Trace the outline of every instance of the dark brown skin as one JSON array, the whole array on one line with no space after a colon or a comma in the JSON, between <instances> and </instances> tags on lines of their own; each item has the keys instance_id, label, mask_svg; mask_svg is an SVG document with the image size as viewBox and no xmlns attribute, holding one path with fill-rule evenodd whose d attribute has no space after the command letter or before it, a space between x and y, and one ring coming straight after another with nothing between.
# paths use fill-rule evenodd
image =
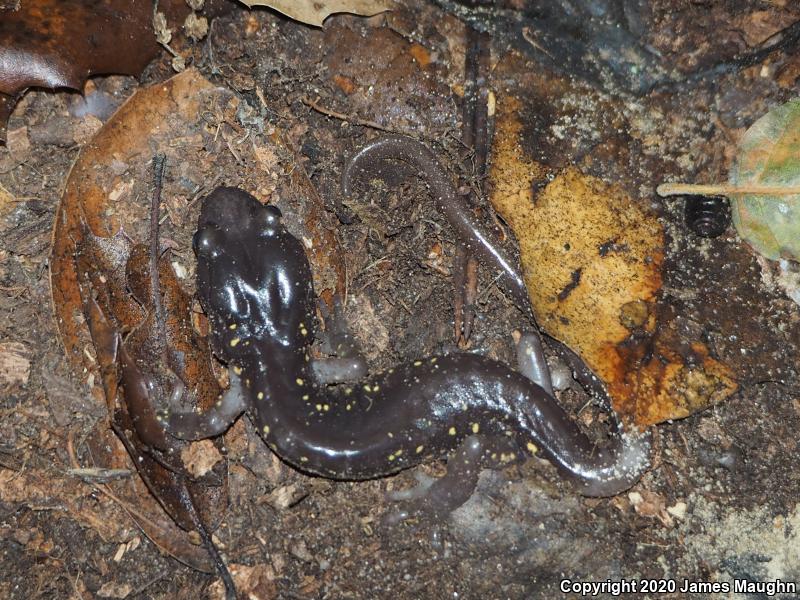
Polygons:
<instances>
[{"instance_id":1,"label":"dark brown skin","mask_svg":"<svg viewBox=\"0 0 800 600\"><path fill-rule=\"evenodd\" d=\"M231 367L232 375L242 383L241 394L232 394L207 414L172 413L167 429L175 436L194 439L216 435L231 423L220 415L238 415L245 407L268 445L286 461L307 472L335 479L368 479L384 476L460 449L463 456L474 455L473 472L484 462L503 463L534 452L548 459L586 495L613 495L629 487L639 478L647 460L640 447L624 447L621 441L610 451L595 447L542 387L504 365L481 356L466 354L431 357L398 367L354 385L331 390L315 381L308 353L316 331L315 302L310 268L300 241L284 229L278 208L263 205L242 190L220 187L204 199L194 243L198 259L197 290L212 327L212 344L217 355ZM475 451L475 435L481 448Z\"/></svg>"}]
</instances>

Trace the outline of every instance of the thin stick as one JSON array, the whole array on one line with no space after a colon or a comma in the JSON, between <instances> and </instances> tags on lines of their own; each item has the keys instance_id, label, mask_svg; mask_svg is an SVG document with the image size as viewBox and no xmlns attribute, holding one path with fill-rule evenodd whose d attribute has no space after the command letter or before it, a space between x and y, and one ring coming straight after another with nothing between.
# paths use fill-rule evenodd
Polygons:
<instances>
[{"instance_id":1,"label":"thin stick","mask_svg":"<svg viewBox=\"0 0 800 600\"><path fill-rule=\"evenodd\" d=\"M150 209L149 254L150 287L155 318L162 354L166 349L165 316L160 296L159 263L160 254L159 249L159 212L166 156L162 152L153 157L153 190Z\"/></svg>"},{"instance_id":2,"label":"thin stick","mask_svg":"<svg viewBox=\"0 0 800 600\"><path fill-rule=\"evenodd\" d=\"M399 133L408 135L406 132L383 126L374 121L362 119L355 116L331 110L321 106L317 103L308 98L301 98L302 103L314 110L326 116L362 126L390 133Z\"/></svg>"},{"instance_id":3,"label":"thin stick","mask_svg":"<svg viewBox=\"0 0 800 600\"><path fill-rule=\"evenodd\" d=\"M703 195L707 196L720 195L726 196L751 194L764 195L774 195L783 196L800 194L800 186L731 185L727 184L697 184L675 183L663 183L656 188L657 193L661 196L686 195Z\"/></svg>"}]
</instances>

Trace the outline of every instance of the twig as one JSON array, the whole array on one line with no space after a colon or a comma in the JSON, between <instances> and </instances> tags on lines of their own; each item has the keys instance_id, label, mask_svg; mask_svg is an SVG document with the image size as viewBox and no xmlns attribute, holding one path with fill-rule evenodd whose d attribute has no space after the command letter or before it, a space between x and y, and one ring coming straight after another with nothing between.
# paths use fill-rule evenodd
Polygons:
<instances>
[{"instance_id":1,"label":"twig","mask_svg":"<svg viewBox=\"0 0 800 600\"><path fill-rule=\"evenodd\" d=\"M467 151L462 159L465 172L470 175L464 183L470 187L469 198L473 207L482 194L479 181L486 173L487 159L489 150L488 107L489 90L487 82L490 70L490 36L467 27L467 50L465 62L465 87L461 137L460 142ZM454 303L454 340L462 350L469 346L475 316L474 304L477 296L477 260L464 244L459 242L453 265Z\"/></svg>"},{"instance_id":2,"label":"twig","mask_svg":"<svg viewBox=\"0 0 800 600\"><path fill-rule=\"evenodd\" d=\"M663 183L656 188L657 193L661 196L686 195L686 194L707 196L714 195L748 195L752 194L759 195L774 195L783 196L800 194L800 186L775 186L753 185L708 184Z\"/></svg>"},{"instance_id":3,"label":"twig","mask_svg":"<svg viewBox=\"0 0 800 600\"><path fill-rule=\"evenodd\" d=\"M153 157L153 191L150 210L149 253L149 262L151 297L155 314L155 318L159 335L159 342L163 354L166 347L166 332L165 327L166 319L161 300L159 269L159 213L164 172L166 159L165 154L159 153Z\"/></svg>"},{"instance_id":4,"label":"twig","mask_svg":"<svg viewBox=\"0 0 800 600\"><path fill-rule=\"evenodd\" d=\"M386 132L393 133L398 133L406 135L410 135L408 132L384 126L374 121L362 119L355 116L342 113L325 108L321 106L316 102L304 97L301 102L312 109L326 116L362 126L367 127Z\"/></svg>"}]
</instances>

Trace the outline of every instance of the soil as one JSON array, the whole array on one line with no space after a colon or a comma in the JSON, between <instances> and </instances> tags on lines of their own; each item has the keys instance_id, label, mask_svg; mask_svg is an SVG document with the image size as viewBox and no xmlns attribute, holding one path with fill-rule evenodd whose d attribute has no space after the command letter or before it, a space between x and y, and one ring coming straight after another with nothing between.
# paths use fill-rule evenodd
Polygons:
<instances>
[{"instance_id":1,"label":"soil","mask_svg":"<svg viewBox=\"0 0 800 600\"><path fill-rule=\"evenodd\" d=\"M800 473L796 464L800 423L800 308L789 296L791 279L753 252L731 226L720 238L700 239L686 227L681 200L658 198L654 188L664 180L725 181L742 132L767 110L797 95L800 55L779 50L749 66L734 65L735 58L800 17L787 2L697 4L660 0L645 11L640 38L670 73L647 89L618 76L613 56L580 74L539 60L542 43L512 44L513 28L493 30L492 65L513 58L546 82L522 120L532 156L555 168L577 163L584 172L619 184L657 215L667 235L661 297L681 335L702 337L714 356L732 368L740 389L724 402L678 421L653 426L653 467L631 491L609 499L581 498L546 462L536 460L483 474L474 497L444 521L415 520L391 527L381 520L393 508L386 491L414 485L414 471L366 482L334 482L299 474L270 453L244 418L226 436L230 503L215 536L241 588L252 598L574 598L561 582L664 580L661 588L640 597L693 597L670 589L671 582L787 581L800 583ZM466 28L452 4L405 0L394 13L367 19L338 14L316 30L266 10L236 10L214 21L207 39L176 47L201 74L239 100L233 128L199 168L220 175L200 183L206 191L221 183L249 186L248 171L269 170L269 155L237 154L235 145L245 134L261 141L280 130L292 151L290 167L306 174L325 204L325 227L334 230L347 271L345 317L374 368L454 348L452 270L457 240L417 178L363 185L358 198L343 198L338 183L345 157L383 129L414 135L430 144L452 172L479 188L459 145ZM30 90L10 118L8 146L0 152L0 594L5 598L167 598L222 597L220 582L160 551L102 484L76 477L69 469L98 465L97 439L114 446L104 402L90 377L65 356L51 305L49 262L54 220L72 164L100 127L129 96L174 74L166 55L139 77L94 77L81 93ZM480 268L476 325L469 349L513 363L511 332L524 326L524 316ZM193 268L189 238L198 207L190 191L169 206L162 236L172 241L189 290ZM606 419L581 390L562 393L559 399L598 439L603 437ZM257 192L279 202L280 181L269 187L261 178ZM168 164L166 196L186 170ZM514 81L491 81L497 89L529 81L521 71ZM507 18L514 1L502 11L475 19ZM443 473L443 462L419 468L426 473ZM762 598L764 594L740 592L717 597ZM581 43L590 45L596 31L587 28ZM133 201L146 205L142 193L132 193ZM131 465L124 477L138 477Z\"/></svg>"}]
</instances>

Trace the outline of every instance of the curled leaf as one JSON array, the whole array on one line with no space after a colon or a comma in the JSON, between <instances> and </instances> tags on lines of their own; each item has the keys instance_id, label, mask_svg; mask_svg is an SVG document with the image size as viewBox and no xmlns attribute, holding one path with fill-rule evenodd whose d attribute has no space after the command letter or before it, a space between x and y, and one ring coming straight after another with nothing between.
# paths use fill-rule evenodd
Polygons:
<instances>
[{"instance_id":1,"label":"curled leaf","mask_svg":"<svg viewBox=\"0 0 800 600\"><path fill-rule=\"evenodd\" d=\"M258 6L267 6L295 20L317 27L321 27L325 19L332 14L341 13L346 13L364 16L371 16L392 9L392 0L240 0L249 7Z\"/></svg>"}]
</instances>

